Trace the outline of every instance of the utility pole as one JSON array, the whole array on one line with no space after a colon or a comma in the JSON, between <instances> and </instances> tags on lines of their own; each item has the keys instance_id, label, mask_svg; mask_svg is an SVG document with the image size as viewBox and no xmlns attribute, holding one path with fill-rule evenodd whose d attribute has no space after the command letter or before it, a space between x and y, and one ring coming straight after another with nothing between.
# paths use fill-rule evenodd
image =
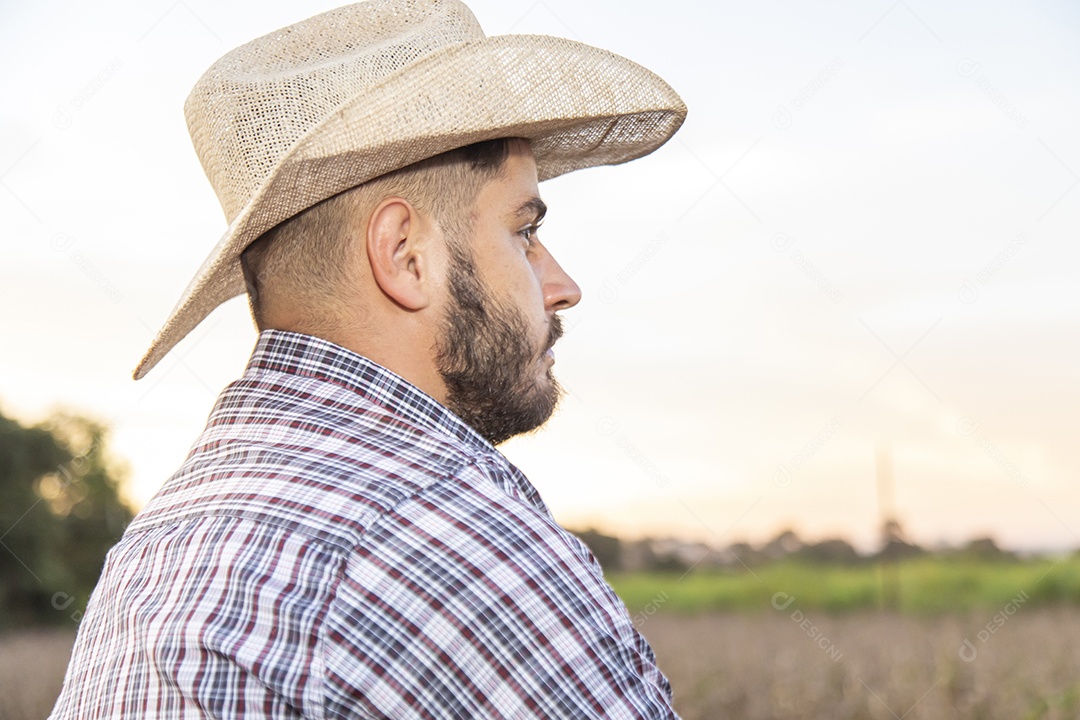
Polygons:
<instances>
[{"instance_id":1,"label":"utility pole","mask_svg":"<svg viewBox=\"0 0 1080 720\"><path fill-rule=\"evenodd\" d=\"M903 540L903 533L897 517L895 502L893 465L891 440L885 439L878 442L876 450L876 474L879 508L879 517L882 546L878 556L879 575L881 580L881 603L884 610L898 610L900 603L899 556Z\"/></svg>"}]
</instances>

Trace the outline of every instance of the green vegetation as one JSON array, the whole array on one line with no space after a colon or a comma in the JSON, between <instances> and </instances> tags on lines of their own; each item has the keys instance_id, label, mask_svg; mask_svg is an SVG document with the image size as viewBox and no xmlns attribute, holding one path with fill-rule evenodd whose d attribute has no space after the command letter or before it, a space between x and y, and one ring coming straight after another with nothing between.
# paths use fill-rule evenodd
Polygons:
<instances>
[{"instance_id":1,"label":"green vegetation","mask_svg":"<svg viewBox=\"0 0 1080 720\"><path fill-rule=\"evenodd\" d=\"M873 563L855 566L802 563L786 560L738 572L714 570L688 573L608 573L608 580L633 613L727 611L770 611L793 598L790 605L779 609L821 610L832 613L882 608L882 570ZM899 588L899 611L912 614L960 612L976 609L997 610L1012 602L1028 605L1069 604L1080 605L1080 554L1061 558L992 562L943 557L921 557L904 561L894 568Z\"/></svg>"},{"instance_id":2,"label":"green vegetation","mask_svg":"<svg viewBox=\"0 0 1080 720\"><path fill-rule=\"evenodd\" d=\"M112 461L106 448L107 428L84 418L57 414L46 424L30 428L0 414L0 631L40 624L76 624L100 573L106 553L121 534L133 515L119 498L118 489L126 471Z\"/></svg>"}]
</instances>

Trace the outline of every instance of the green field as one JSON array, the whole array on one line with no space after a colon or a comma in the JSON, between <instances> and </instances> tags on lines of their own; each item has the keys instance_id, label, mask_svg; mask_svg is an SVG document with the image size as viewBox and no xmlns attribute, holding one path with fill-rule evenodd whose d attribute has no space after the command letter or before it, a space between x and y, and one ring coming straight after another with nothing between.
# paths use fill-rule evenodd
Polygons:
<instances>
[{"instance_id":1,"label":"green field","mask_svg":"<svg viewBox=\"0 0 1080 720\"><path fill-rule=\"evenodd\" d=\"M608 573L608 580L633 613L726 611L753 612L790 607L834 613L883 608L885 572L874 564L855 566L817 565L784 561L737 572L708 571L687 573ZM1033 605L1069 604L1080 605L1080 556L1074 555L1057 559L991 562L927 557L904 561L892 569L900 611L917 614L999 609L1010 603Z\"/></svg>"}]
</instances>

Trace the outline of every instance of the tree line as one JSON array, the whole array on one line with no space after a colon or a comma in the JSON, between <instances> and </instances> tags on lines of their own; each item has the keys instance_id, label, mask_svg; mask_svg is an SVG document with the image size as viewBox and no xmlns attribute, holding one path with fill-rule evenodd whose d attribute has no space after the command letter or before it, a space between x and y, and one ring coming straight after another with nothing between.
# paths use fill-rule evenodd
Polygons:
<instances>
[{"instance_id":1,"label":"tree line","mask_svg":"<svg viewBox=\"0 0 1080 720\"><path fill-rule=\"evenodd\" d=\"M28 426L0 412L0 631L31 625L77 623L102 569L106 553L122 534L134 514L121 498L119 490L127 469L110 457L106 446L108 431L104 425L77 415L57 414L42 424Z\"/></svg>"},{"instance_id":2,"label":"tree line","mask_svg":"<svg viewBox=\"0 0 1080 720\"><path fill-rule=\"evenodd\" d=\"M1002 561L1017 558L1014 554L1000 548L991 537L973 539L959 548L932 551L906 539L898 522L890 519L881 530L881 542L874 551L861 553L849 542L840 538L831 538L818 541L805 541L790 529L782 531L769 541L755 546L746 542L738 542L724 548L666 538L649 538L638 540L628 540L604 534L594 529L581 530L575 533L591 550L605 571L668 571L682 573L691 570L724 569L736 571L785 560L815 564L848 565L852 566L871 563L889 563L930 554L951 556L982 561Z\"/></svg>"}]
</instances>

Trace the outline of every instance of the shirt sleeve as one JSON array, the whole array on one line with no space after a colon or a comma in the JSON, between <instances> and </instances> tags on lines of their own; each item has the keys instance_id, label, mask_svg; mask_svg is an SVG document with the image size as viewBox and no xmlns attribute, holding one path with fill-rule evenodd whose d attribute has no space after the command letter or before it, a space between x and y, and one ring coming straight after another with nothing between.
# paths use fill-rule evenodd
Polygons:
<instances>
[{"instance_id":1,"label":"shirt sleeve","mask_svg":"<svg viewBox=\"0 0 1080 720\"><path fill-rule=\"evenodd\" d=\"M651 649L631 624L627 610L603 579L600 568L584 545L536 508L505 492L472 464L453 477L437 482L398 506L375 523L346 562L338 592L325 621L326 716L346 718L674 718L670 686L658 669Z\"/></svg>"}]
</instances>

